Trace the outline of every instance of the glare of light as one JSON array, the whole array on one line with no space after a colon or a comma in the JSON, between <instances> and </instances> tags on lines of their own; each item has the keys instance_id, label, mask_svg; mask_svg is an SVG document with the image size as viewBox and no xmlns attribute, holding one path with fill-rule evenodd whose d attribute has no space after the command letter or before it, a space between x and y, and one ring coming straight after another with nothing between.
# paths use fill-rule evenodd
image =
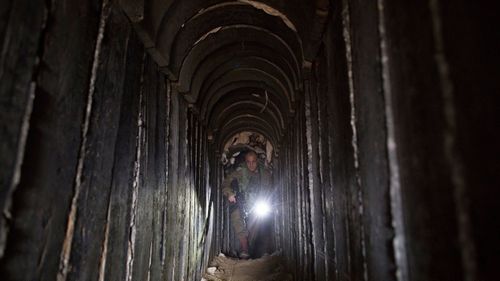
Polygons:
<instances>
[{"instance_id":1,"label":"glare of light","mask_svg":"<svg viewBox=\"0 0 500 281\"><path fill-rule=\"evenodd\" d=\"M271 211L271 208L268 202L264 201L259 201L255 204L254 209L254 211L257 216L260 217L264 217L268 216Z\"/></svg>"}]
</instances>

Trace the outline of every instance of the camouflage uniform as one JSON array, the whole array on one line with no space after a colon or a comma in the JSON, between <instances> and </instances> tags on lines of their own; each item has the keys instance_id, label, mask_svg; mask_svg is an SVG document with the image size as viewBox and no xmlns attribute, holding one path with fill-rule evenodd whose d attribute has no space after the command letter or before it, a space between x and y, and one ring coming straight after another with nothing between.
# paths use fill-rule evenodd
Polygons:
<instances>
[{"instance_id":1,"label":"camouflage uniform","mask_svg":"<svg viewBox=\"0 0 500 281\"><path fill-rule=\"evenodd\" d=\"M258 196L269 196L271 180L271 175L267 170L259 166L255 172L251 172L245 165L243 165L226 177L222 185L222 189L224 196L229 197L236 194L236 191L232 189L232 184L236 179L239 190L238 195L243 195L246 202L255 202ZM236 234L240 238L248 238L249 233L245 224L242 211L237 205L233 208L230 208L230 219ZM238 204L243 202L237 201ZM240 196L237 200L242 198Z\"/></svg>"}]
</instances>

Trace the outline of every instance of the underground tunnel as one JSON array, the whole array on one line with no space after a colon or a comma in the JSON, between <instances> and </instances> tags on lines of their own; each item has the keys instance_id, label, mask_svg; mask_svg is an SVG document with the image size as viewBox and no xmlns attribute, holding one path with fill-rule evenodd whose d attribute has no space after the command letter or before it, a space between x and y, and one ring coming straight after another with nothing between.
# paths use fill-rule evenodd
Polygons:
<instances>
[{"instance_id":1,"label":"underground tunnel","mask_svg":"<svg viewBox=\"0 0 500 281\"><path fill-rule=\"evenodd\" d=\"M498 33L494 6L486 1L309 0L1 0L0 11L0 280L125 280L179 280L416 281L498 281L497 267L500 260L498 205L499 169ZM231 201L221 188L235 171L250 169L247 162L254 154L258 173L269 173L270 208L265 231L249 245L254 252L248 260L238 258L244 250L238 240L231 217ZM260 272L255 266L266 264L272 267L264 277L237 277L236 266L246 265L247 275ZM224 268L215 262L223 259L232 266Z\"/></svg>"}]
</instances>

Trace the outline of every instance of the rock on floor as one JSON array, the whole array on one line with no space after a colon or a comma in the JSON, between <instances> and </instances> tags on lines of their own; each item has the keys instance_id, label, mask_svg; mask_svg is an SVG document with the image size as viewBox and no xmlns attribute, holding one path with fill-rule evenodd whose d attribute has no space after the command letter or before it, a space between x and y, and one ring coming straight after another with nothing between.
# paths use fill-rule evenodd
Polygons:
<instances>
[{"instance_id":1,"label":"rock on floor","mask_svg":"<svg viewBox=\"0 0 500 281\"><path fill-rule=\"evenodd\" d=\"M287 274L281 258L275 255L268 255L258 259L245 260L241 260L220 255L213 260L210 266L211 266L204 275L204 279L208 281L288 281L292 280L291 275Z\"/></svg>"}]
</instances>

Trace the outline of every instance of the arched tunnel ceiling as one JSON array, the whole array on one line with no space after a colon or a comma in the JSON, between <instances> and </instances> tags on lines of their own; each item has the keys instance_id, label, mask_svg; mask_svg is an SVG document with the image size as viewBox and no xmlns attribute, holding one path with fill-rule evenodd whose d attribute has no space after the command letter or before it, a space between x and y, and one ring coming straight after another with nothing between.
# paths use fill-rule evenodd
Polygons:
<instances>
[{"instance_id":1,"label":"arched tunnel ceiling","mask_svg":"<svg viewBox=\"0 0 500 281\"><path fill-rule=\"evenodd\" d=\"M307 1L297 0L245 0L231 1L209 0L122 0L122 6L134 25L149 52L174 84L174 90L183 95L188 102L198 109L200 119L214 135L214 141L219 148L227 139L240 131L246 130L258 132L267 137L276 147L294 111L296 101L300 99L302 91L302 73L314 56L320 43L324 25L328 16L328 0Z\"/></svg>"}]
</instances>

